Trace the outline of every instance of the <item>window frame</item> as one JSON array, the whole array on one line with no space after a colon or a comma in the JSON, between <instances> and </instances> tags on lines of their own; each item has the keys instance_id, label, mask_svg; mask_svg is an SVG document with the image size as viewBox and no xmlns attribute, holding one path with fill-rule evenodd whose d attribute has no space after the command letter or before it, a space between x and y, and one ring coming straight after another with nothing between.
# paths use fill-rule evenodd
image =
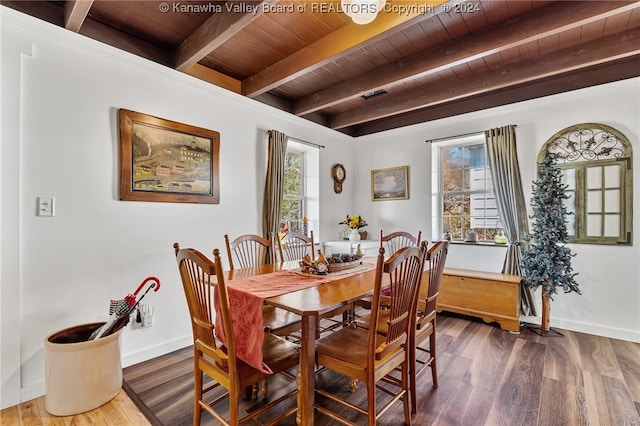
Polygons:
<instances>
[{"instance_id":1,"label":"window frame","mask_svg":"<svg viewBox=\"0 0 640 426\"><path fill-rule=\"evenodd\" d=\"M448 138L444 141L436 143L432 142L431 152L432 158L432 175L433 235L443 235L447 231L451 230L444 230L444 197L452 195L469 196L469 208L468 219L470 225L472 216L471 196L474 194L484 194L489 195L495 198L495 193L493 189L493 178L488 161L488 154L486 148L486 139L483 132L479 133L460 137ZM453 191L445 192L443 175L444 171L444 159L443 150L455 147L467 147L481 144L484 148L486 163L486 173L488 173L490 186L485 185L485 189L480 190L472 189L461 191ZM495 233L502 229L499 216L496 205L496 215L497 225L495 228L487 227L486 220L495 216L483 216L484 225L482 228L485 239L478 237L478 242L494 242L495 235L489 235L488 230L495 229ZM452 237L452 241L465 242L465 232L472 228L466 229L463 225L462 234ZM464 168L470 171L472 167ZM463 214L463 222L466 218ZM477 233L477 228L473 228ZM471 186L470 180L468 185Z\"/></svg>"}]
</instances>

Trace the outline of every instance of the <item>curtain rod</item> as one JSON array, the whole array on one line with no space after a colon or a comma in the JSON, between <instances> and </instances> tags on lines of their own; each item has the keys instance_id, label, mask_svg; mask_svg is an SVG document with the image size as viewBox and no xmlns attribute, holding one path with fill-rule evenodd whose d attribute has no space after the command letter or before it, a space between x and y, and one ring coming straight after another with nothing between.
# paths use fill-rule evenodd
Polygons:
<instances>
[{"instance_id":1,"label":"curtain rod","mask_svg":"<svg viewBox=\"0 0 640 426\"><path fill-rule=\"evenodd\" d=\"M479 131L477 132L467 133L439 138L431 139L424 141L427 143L436 143L445 141L453 139L456 139L469 136L473 136L477 135L484 134L484 131ZM517 127L517 124L512 126Z\"/></svg>"},{"instance_id":2,"label":"curtain rod","mask_svg":"<svg viewBox=\"0 0 640 426\"><path fill-rule=\"evenodd\" d=\"M289 137L289 139L291 139L302 144L312 146L321 149L325 148L325 146L324 145L320 145L312 142L310 142L300 139L293 137Z\"/></svg>"},{"instance_id":3,"label":"curtain rod","mask_svg":"<svg viewBox=\"0 0 640 426\"><path fill-rule=\"evenodd\" d=\"M323 145L321 145L311 142L296 138L295 137L287 136L290 139L292 139L302 144L315 147L321 149L325 148L325 146ZM266 133L269 134L268 130Z\"/></svg>"}]
</instances>

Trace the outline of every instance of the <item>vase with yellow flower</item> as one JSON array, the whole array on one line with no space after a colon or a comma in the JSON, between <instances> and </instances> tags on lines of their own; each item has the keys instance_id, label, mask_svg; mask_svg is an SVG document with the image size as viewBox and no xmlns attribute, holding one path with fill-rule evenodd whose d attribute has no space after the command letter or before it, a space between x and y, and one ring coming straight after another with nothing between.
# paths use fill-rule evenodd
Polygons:
<instances>
[{"instance_id":1,"label":"vase with yellow flower","mask_svg":"<svg viewBox=\"0 0 640 426\"><path fill-rule=\"evenodd\" d=\"M351 241L359 241L361 238L360 229L368 226L367 222L359 215L355 215L353 216L347 215L345 219L341 222L339 224L347 225L348 229L348 239Z\"/></svg>"}]
</instances>

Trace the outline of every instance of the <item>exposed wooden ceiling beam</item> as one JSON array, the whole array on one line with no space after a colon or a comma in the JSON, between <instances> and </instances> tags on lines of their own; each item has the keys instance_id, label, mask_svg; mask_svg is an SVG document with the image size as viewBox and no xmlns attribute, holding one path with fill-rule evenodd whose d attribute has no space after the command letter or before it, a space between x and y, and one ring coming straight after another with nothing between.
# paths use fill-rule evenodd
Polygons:
<instances>
[{"instance_id":1,"label":"exposed wooden ceiling beam","mask_svg":"<svg viewBox=\"0 0 640 426\"><path fill-rule=\"evenodd\" d=\"M485 32L472 34L455 42L419 53L407 59L395 62L380 68L373 73L365 73L300 99L293 105L293 112L297 115L304 115L360 96L365 93L403 83L417 77L435 73L448 68L509 49L623 12L640 7L640 2L560 2L537 10L528 15Z\"/></svg>"},{"instance_id":2,"label":"exposed wooden ceiling beam","mask_svg":"<svg viewBox=\"0 0 640 426\"><path fill-rule=\"evenodd\" d=\"M208 68L199 64L195 64L183 72L192 76L209 83L236 93L240 94L241 88L241 82L238 80L216 71L210 68Z\"/></svg>"},{"instance_id":3,"label":"exposed wooden ceiling beam","mask_svg":"<svg viewBox=\"0 0 640 426\"><path fill-rule=\"evenodd\" d=\"M363 42L371 42L389 35L421 20L426 19L433 14L422 14L417 11L411 10L410 12L401 14L393 13L380 13L372 23L365 25L349 24L274 64L260 72L243 80L243 94L252 98L294 79L303 74L323 66L340 55L344 55L358 48ZM434 0L432 6L435 7L445 2L445 0Z\"/></svg>"},{"instance_id":4,"label":"exposed wooden ceiling beam","mask_svg":"<svg viewBox=\"0 0 640 426\"><path fill-rule=\"evenodd\" d=\"M459 115L528 100L539 98L640 76L640 57L637 56L575 71L512 87L463 99L458 101L442 104L379 120L339 130L343 132L348 131L354 137L366 135Z\"/></svg>"},{"instance_id":5,"label":"exposed wooden ceiling beam","mask_svg":"<svg viewBox=\"0 0 640 426\"><path fill-rule=\"evenodd\" d=\"M223 5L224 13L213 13L206 21L181 43L174 53L175 68L180 71L184 71L191 67L243 29L261 15L265 9L262 5L274 3L278 0L266 0L258 2L227 2Z\"/></svg>"},{"instance_id":6,"label":"exposed wooden ceiling beam","mask_svg":"<svg viewBox=\"0 0 640 426\"><path fill-rule=\"evenodd\" d=\"M640 27L624 32L560 50L539 58L523 61L478 75L461 79L456 84L443 87L431 87L403 96L390 99L379 98L371 101L370 105L335 115L330 120L330 128L338 129L390 116L479 94L493 91L510 86L532 81L586 67L640 54Z\"/></svg>"},{"instance_id":7,"label":"exposed wooden ceiling beam","mask_svg":"<svg viewBox=\"0 0 640 426\"><path fill-rule=\"evenodd\" d=\"M67 29L78 33L92 5L94 0L69 0L64 3L64 27Z\"/></svg>"}]
</instances>

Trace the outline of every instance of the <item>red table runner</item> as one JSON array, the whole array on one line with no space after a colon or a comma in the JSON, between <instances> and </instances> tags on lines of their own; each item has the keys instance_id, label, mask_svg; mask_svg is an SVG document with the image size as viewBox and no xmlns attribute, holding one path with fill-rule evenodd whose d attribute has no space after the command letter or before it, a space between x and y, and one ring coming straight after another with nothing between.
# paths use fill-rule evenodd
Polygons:
<instances>
[{"instance_id":1,"label":"red table runner","mask_svg":"<svg viewBox=\"0 0 640 426\"><path fill-rule=\"evenodd\" d=\"M344 271L322 275L316 275L300 274L293 270L282 271L227 281L227 287L237 356L248 364L268 374L273 373L263 361L262 348L264 337L264 328L262 310L265 299L319 285L361 273L371 269L376 262L375 258L365 258L364 267L355 268L349 271ZM226 340L221 322L217 321L220 315L216 315L216 321L215 328L217 337L224 343ZM220 311L217 296L215 301L216 311Z\"/></svg>"}]
</instances>

